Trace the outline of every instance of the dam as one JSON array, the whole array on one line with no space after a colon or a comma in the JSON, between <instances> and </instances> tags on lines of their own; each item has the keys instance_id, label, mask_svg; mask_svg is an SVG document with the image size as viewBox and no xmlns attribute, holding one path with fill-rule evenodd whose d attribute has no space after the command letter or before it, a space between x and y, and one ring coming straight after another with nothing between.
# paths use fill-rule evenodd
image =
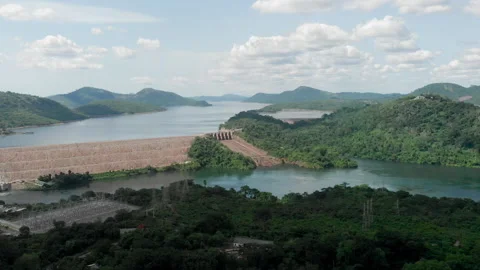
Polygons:
<instances>
[{"instance_id":1,"label":"dam","mask_svg":"<svg viewBox=\"0 0 480 270\"><path fill-rule=\"evenodd\" d=\"M16 185L27 182L34 182L40 176L71 171L75 173L83 173L88 172L92 174L103 173L113 171L129 170L143 168L150 166L158 168L177 163L184 163L189 160L188 151L192 143L197 136L186 136L180 137L161 138L100 142L27 147L0 148L0 176L3 182ZM218 132L200 135L214 138L233 151L252 158L260 168L281 164L281 161L268 156L266 152L251 145L234 134L234 131L218 131Z\"/></svg>"}]
</instances>

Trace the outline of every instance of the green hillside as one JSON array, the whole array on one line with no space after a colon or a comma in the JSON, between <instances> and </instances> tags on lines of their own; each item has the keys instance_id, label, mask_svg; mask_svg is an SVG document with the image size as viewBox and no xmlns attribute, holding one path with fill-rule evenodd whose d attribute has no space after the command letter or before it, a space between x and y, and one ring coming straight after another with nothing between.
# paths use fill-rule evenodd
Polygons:
<instances>
[{"instance_id":1,"label":"green hillside","mask_svg":"<svg viewBox=\"0 0 480 270\"><path fill-rule=\"evenodd\" d=\"M49 97L49 98L58 102L70 108L74 108L86 105L92 102L102 100L111 100L116 98L120 95L109 91L102 89L90 87L84 87L72 92L67 94L57 95Z\"/></svg>"},{"instance_id":2,"label":"green hillside","mask_svg":"<svg viewBox=\"0 0 480 270\"><path fill-rule=\"evenodd\" d=\"M69 121L81 120L87 117L72 111L66 107L50 99L27 95L9 92L0 92L0 128L10 128L34 125L45 125Z\"/></svg>"},{"instance_id":3,"label":"green hillside","mask_svg":"<svg viewBox=\"0 0 480 270\"><path fill-rule=\"evenodd\" d=\"M101 89L89 87L85 87L67 94L59 95L48 97L70 108L77 108L97 101L114 100L137 102L158 106L168 107L169 106L210 106L206 101L197 101L193 99L183 97L171 92L162 91L149 88L141 91L136 94L120 94Z\"/></svg>"},{"instance_id":4,"label":"green hillside","mask_svg":"<svg viewBox=\"0 0 480 270\"><path fill-rule=\"evenodd\" d=\"M411 95L431 94L435 94L450 98L450 99L460 101L464 100L466 102L476 104L480 104L480 86L472 86L468 88L464 87L460 85L449 83L438 83L434 84L431 84L416 90Z\"/></svg>"},{"instance_id":5,"label":"green hillside","mask_svg":"<svg viewBox=\"0 0 480 270\"><path fill-rule=\"evenodd\" d=\"M406 97L382 104L369 106L362 108L345 108L338 111L321 119L309 122L300 122L294 125L289 125L269 117L260 116L252 113L242 113L230 119L225 126L229 128L243 128L243 135L247 140L279 157L284 157L294 161L300 160L309 162L317 160L321 162L329 155L336 155L361 158L412 163L470 167L480 167L480 108L473 105L449 100L439 96L427 95L423 97Z\"/></svg>"},{"instance_id":6,"label":"green hillside","mask_svg":"<svg viewBox=\"0 0 480 270\"><path fill-rule=\"evenodd\" d=\"M345 107L361 107L373 104L377 104L377 101L361 100L354 100L332 99L327 100L319 100L310 102L288 103L283 103L270 105L258 110L258 112L275 113L284 110L290 110L294 109L301 110L307 110L330 111L335 111Z\"/></svg>"},{"instance_id":7,"label":"green hillside","mask_svg":"<svg viewBox=\"0 0 480 270\"><path fill-rule=\"evenodd\" d=\"M291 91L287 91L277 94L271 94L259 93L245 100L245 102L266 103L276 104L283 103L291 103L308 102L322 100L340 99L349 100L389 100L397 98L401 96L400 94L390 94L368 93L345 92L343 93L333 93L316 89L311 87L301 86L296 89Z\"/></svg>"},{"instance_id":8,"label":"green hillside","mask_svg":"<svg viewBox=\"0 0 480 270\"><path fill-rule=\"evenodd\" d=\"M116 100L105 100L101 101L96 101L86 105L77 108L76 111L81 113L90 117L98 117L112 115L128 114L143 113L165 111L164 108L152 105L135 102Z\"/></svg>"},{"instance_id":9,"label":"green hillside","mask_svg":"<svg viewBox=\"0 0 480 270\"><path fill-rule=\"evenodd\" d=\"M199 101L192 99L183 97L175 93L152 89L153 88L148 88L142 90L136 94L132 95L125 95L121 97L121 98L126 100L140 102L157 106L162 106L166 107L175 106L200 106L204 107L207 106L211 106L205 101Z\"/></svg>"}]
</instances>

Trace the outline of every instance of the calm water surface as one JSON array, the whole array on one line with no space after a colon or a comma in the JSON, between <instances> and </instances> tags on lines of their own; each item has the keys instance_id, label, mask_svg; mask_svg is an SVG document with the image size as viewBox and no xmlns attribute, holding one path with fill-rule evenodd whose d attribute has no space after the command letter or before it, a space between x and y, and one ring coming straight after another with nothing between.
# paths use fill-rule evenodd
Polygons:
<instances>
[{"instance_id":1,"label":"calm water surface","mask_svg":"<svg viewBox=\"0 0 480 270\"><path fill-rule=\"evenodd\" d=\"M21 129L22 132L35 132L31 135L24 135L0 136L0 148L11 147L46 145L119 140L197 135L215 131L220 125L239 112L247 110L253 110L263 108L266 104L234 102L220 102L212 103L212 107L173 107L168 109L168 111L148 114L125 115L121 116L91 119L59 125L42 127Z\"/></svg>"},{"instance_id":2,"label":"calm water surface","mask_svg":"<svg viewBox=\"0 0 480 270\"><path fill-rule=\"evenodd\" d=\"M77 189L66 192L40 192L16 191L3 195L0 199L9 202L27 203L32 202L54 202L74 194L78 195L88 190L107 192L112 192L121 187L128 187L137 189L162 186L177 181L193 177L198 184L203 184L205 180L209 186L221 186L227 189L231 188L238 189L245 185L280 196L293 192L311 192L346 182L353 186L365 184L375 188L385 187L390 190L405 190L412 193L438 197L450 197L469 198L480 202L480 169L454 168L403 164L373 161L359 160L359 168L350 170L337 169L319 171L286 166L266 169L259 169L246 173L223 173L212 171L202 171L192 175L176 173L170 174L160 174L153 176L143 176L112 182L95 182L88 188Z\"/></svg>"}]
</instances>

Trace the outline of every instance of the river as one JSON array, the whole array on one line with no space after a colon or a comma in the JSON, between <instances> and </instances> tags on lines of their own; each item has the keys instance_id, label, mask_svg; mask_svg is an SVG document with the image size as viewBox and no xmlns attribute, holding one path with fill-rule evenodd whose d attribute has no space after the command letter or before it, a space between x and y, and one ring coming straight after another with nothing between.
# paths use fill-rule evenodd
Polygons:
<instances>
[{"instance_id":1,"label":"river","mask_svg":"<svg viewBox=\"0 0 480 270\"><path fill-rule=\"evenodd\" d=\"M117 188L126 187L136 189L157 187L188 178L194 178L198 184L203 184L205 180L209 186L218 185L227 188L239 188L245 185L280 196L292 192L308 192L348 182L352 186L366 184L374 188L384 187L390 190L404 190L417 194L440 197L456 197L480 200L480 169L456 168L405 164L375 161L359 160L359 168L350 170L335 169L318 171L287 166L272 168L263 168L247 173L223 173L212 171L203 171L193 174L177 173L159 174L152 176L140 176L122 180L92 183L89 187L65 191L38 192L28 191L14 191L7 193L0 193L0 199L10 203L34 203L38 202L49 203L68 198L71 195L79 195L88 190L100 192L114 192ZM0 147L43 145L65 143L101 141L192 135L215 131L221 123L242 110L259 109L265 105L258 104L231 102L223 102L207 108L191 107L177 107L165 112L93 119L61 125L26 129L22 131L33 131L34 135L19 135L0 137ZM298 115L282 112L278 118L296 118Z\"/></svg>"},{"instance_id":2,"label":"river","mask_svg":"<svg viewBox=\"0 0 480 270\"><path fill-rule=\"evenodd\" d=\"M383 187L393 191L404 190L412 193L438 197L451 197L468 198L478 201L480 200L480 169L430 166L363 160L358 160L359 168L355 169L312 170L289 166L283 166L272 168L261 168L251 172L237 172L223 173L216 171L201 171L193 174L183 173L163 173L152 176L139 176L121 180L92 183L89 188L82 188L65 191L38 192L30 191L14 191L1 195L0 199L10 203L27 203L42 202L46 203L55 202L63 198L67 198L71 195L79 195L88 190L93 190L99 192L114 192L117 188L126 187L136 189L156 187L157 188L170 183L194 177L196 183L203 185L205 180L208 186L218 185L228 189L232 188L237 189L245 185L280 196L293 192L299 193L310 192L324 188L347 183L353 186L365 184L375 188Z\"/></svg>"}]
</instances>

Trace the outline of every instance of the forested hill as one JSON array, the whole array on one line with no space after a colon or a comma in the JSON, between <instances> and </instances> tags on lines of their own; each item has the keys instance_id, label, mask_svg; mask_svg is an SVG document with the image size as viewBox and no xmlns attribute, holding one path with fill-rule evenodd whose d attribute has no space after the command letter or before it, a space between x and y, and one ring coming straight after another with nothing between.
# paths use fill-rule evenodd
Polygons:
<instances>
[{"instance_id":1,"label":"forested hill","mask_svg":"<svg viewBox=\"0 0 480 270\"><path fill-rule=\"evenodd\" d=\"M480 86L472 86L468 88L464 87L460 85L449 83L437 83L435 84L431 84L416 90L411 94L417 96L423 94L435 94L447 97L453 100L458 100L480 105Z\"/></svg>"},{"instance_id":2,"label":"forested hill","mask_svg":"<svg viewBox=\"0 0 480 270\"><path fill-rule=\"evenodd\" d=\"M75 110L81 113L90 117L98 117L112 115L127 114L144 113L165 111L166 109L158 106L152 105L136 102L117 100L104 100L100 101L96 101L80 107Z\"/></svg>"},{"instance_id":3,"label":"forested hill","mask_svg":"<svg viewBox=\"0 0 480 270\"><path fill-rule=\"evenodd\" d=\"M23 126L52 124L62 122L80 120L84 119L87 117L72 111L68 108L50 99L27 95L9 92L0 92L0 128L11 128Z\"/></svg>"},{"instance_id":4,"label":"forested hill","mask_svg":"<svg viewBox=\"0 0 480 270\"><path fill-rule=\"evenodd\" d=\"M211 105L204 101L199 101L181 96L172 92L157 90L150 88L144 89L135 94L120 94L101 89L90 87L84 87L73 92L67 94L51 96L49 98L58 102L70 108L76 108L96 101L113 100L119 100L137 102L158 106L207 106Z\"/></svg>"},{"instance_id":5,"label":"forested hill","mask_svg":"<svg viewBox=\"0 0 480 270\"><path fill-rule=\"evenodd\" d=\"M125 95L121 97L121 98L126 100L140 102L157 106L163 106L167 107L172 106L203 106L201 107L212 106L205 101L198 101L190 98L186 98L172 92L163 91L150 88L142 90L136 94L130 95Z\"/></svg>"},{"instance_id":6,"label":"forested hill","mask_svg":"<svg viewBox=\"0 0 480 270\"><path fill-rule=\"evenodd\" d=\"M111 100L115 99L120 96L120 94L116 94L107 90L97 88L89 87L84 87L77 90L67 94L58 95L47 97L58 102L70 108L74 108L89 104L89 103L102 100Z\"/></svg>"},{"instance_id":7,"label":"forested hill","mask_svg":"<svg viewBox=\"0 0 480 270\"><path fill-rule=\"evenodd\" d=\"M362 108L344 108L319 120L288 125L269 117L265 117L250 113L242 113L230 119L226 124L227 128L243 128L243 132L246 139L256 145L269 151L275 155L295 160L302 160L306 157L323 156L328 153L335 153L352 157L413 163L471 167L480 167L480 108L473 105L454 101L438 96L427 95L423 97L408 97L378 105L373 105Z\"/></svg>"},{"instance_id":8,"label":"forested hill","mask_svg":"<svg viewBox=\"0 0 480 270\"><path fill-rule=\"evenodd\" d=\"M276 104L281 103L289 103L306 102L322 100L342 99L345 100L391 100L402 96L399 94L390 94L368 93L345 92L341 93L333 93L309 87L301 86L296 89L291 91L287 91L277 94L271 94L259 93L245 100L245 102L268 103Z\"/></svg>"}]
</instances>

